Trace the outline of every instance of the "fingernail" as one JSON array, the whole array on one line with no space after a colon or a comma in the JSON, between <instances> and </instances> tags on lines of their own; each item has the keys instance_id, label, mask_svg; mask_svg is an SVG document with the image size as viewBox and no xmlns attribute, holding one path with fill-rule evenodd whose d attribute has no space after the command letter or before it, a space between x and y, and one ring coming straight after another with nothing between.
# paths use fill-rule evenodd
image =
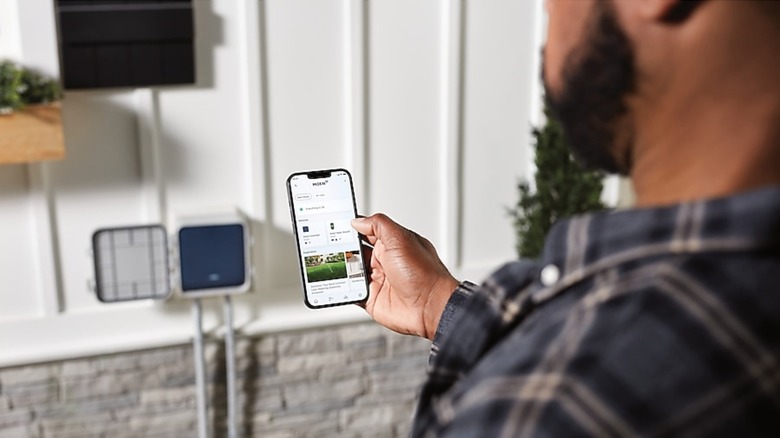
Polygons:
<instances>
[{"instance_id":1,"label":"fingernail","mask_svg":"<svg viewBox=\"0 0 780 438\"><path fill-rule=\"evenodd\" d=\"M359 225L365 222L365 218L355 218L351 220L352 225Z\"/></svg>"}]
</instances>

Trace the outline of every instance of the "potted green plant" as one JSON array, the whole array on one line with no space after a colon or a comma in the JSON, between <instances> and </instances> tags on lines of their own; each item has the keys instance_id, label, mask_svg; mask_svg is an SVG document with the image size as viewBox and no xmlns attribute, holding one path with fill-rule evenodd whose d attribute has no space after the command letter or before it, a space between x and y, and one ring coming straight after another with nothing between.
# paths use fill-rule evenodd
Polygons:
<instances>
[{"instance_id":1,"label":"potted green plant","mask_svg":"<svg viewBox=\"0 0 780 438\"><path fill-rule=\"evenodd\" d=\"M536 171L534 178L535 186L533 190L527 180L518 184L519 198L515 207L510 211L516 231L517 241L517 250L520 257L536 258L541 255L547 233L557 220L586 212L604 209L605 205L601 201L604 174L601 172L584 169L572 155L560 124L554 119L550 113L546 111L547 121L543 127L533 129Z\"/></svg>"},{"instance_id":2,"label":"potted green plant","mask_svg":"<svg viewBox=\"0 0 780 438\"><path fill-rule=\"evenodd\" d=\"M7 115L19 110L28 105L46 104L58 101L63 97L58 82L33 71L21 67L10 61L2 61L0 65L0 115Z\"/></svg>"},{"instance_id":3,"label":"potted green plant","mask_svg":"<svg viewBox=\"0 0 780 438\"><path fill-rule=\"evenodd\" d=\"M21 67L11 61L2 61L0 65L0 163L19 163L60 158L64 157L64 144L62 132L62 119L59 101L62 97L62 92L58 82L36 72Z\"/></svg>"}]
</instances>

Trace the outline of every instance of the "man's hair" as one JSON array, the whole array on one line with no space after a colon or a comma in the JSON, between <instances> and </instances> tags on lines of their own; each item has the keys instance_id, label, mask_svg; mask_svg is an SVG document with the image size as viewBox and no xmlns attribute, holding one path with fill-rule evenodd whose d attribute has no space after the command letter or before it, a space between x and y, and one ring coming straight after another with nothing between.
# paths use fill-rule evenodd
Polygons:
<instances>
[{"instance_id":1,"label":"man's hair","mask_svg":"<svg viewBox=\"0 0 780 438\"><path fill-rule=\"evenodd\" d=\"M664 18L666 22L675 23L680 23L686 20L694 10L700 6L705 0L682 0L670 10Z\"/></svg>"},{"instance_id":2,"label":"man's hair","mask_svg":"<svg viewBox=\"0 0 780 438\"><path fill-rule=\"evenodd\" d=\"M681 0L678 4L674 6L664 18L666 22L675 23L679 23L684 21L701 5L711 0ZM775 20L780 21L780 1L776 0L728 0L731 1L738 1L742 4L748 4L759 9L761 13Z\"/></svg>"},{"instance_id":3,"label":"man's hair","mask_svg":"<svg viewBox=\"0 0 780 438\"><path fill-rule=\"evenodd\" d=\"M561 90L556 94L545 81L545 98L548 107L556 119L560 121L566 138L575 155L586 168L599 169L611 173L629 174L632 164L632 148L628 147L633 141L633 129L629 127L622 132L618 130L618 123L628 115L627 97L636 90L637 77L634 59L635 55L631 42L618 21L612 4L608 2L597 2L592 14L586 35L578 51L568 58L563 67L563 85Z\"/></svg>"},{"instance_id":4,"label":"man's hair","mask_svg":"<svg viewBox=\"0 0 780 438\"><path fill-rule=\"evenodd\" d=\"M751 3L754 3L757 7L761 8L763 13L769 16L775 20L780 21L780 1L774 0L752 0Z\"/></svg>"}]
</instances>

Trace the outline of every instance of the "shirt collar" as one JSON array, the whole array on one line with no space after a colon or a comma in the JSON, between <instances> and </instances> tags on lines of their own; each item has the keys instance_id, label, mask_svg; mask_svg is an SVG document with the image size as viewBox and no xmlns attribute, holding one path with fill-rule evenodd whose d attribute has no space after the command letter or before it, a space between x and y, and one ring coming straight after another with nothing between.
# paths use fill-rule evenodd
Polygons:
<instances>
[{"instance_id":1,"label":"shirt collar","mask_svg":"<svg viewBox=\"0 0 780 438\"><path fill-rule=\"evenodd\" d=\"M560 278L570 284L603 269L636 259L660 255L706 252L739 251L771 247L780 247L780 186L772 186L727 197L689 202L672 206L601 212L579 216L557 223L548 234L542 258L543 267L553 265L560 271Z\"/></svg>"}]
</instances>

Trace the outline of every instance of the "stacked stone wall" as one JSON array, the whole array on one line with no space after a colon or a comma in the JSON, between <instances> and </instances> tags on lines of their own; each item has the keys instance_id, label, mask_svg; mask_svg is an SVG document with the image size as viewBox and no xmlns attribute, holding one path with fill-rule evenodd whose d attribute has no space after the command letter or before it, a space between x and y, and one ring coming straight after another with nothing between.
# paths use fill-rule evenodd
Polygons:
<instances>
[{"instance_id":1,"label":"stacked stone wall","mask_svg":"<svg viewBox=\"0 0 780 438\"><path fill-rule=\"evenodd\" d=\"M429 344L426 340L394 334L371 322L243 338L237 341L238 412L241 435L245 437L407 437L419 387L425 378ZM0 437L60 438L91 437L196 437L196 398L192 347L188 344L163 348L19 367L0 369ZM221 342L209 341L206 348L212 437L226 437L226 422L224 349Z\"/></svg>"}]
</instances>

